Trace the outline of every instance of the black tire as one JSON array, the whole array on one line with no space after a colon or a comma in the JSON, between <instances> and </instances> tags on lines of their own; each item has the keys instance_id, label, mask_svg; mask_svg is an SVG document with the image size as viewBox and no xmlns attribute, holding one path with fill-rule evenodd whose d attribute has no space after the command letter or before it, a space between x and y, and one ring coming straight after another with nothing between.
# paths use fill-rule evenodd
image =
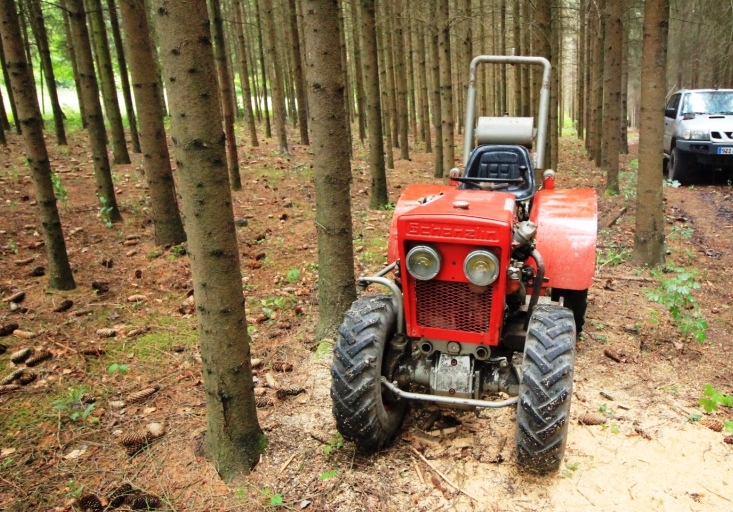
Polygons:
<instances>
[{"instance_id":1,"label":"black tire","mask_svg":"<svg viewBox=\"0 0 733 512\"><path fill-rule=\"evenodd\" d=\"M529 322L522 366L522 378L519 388L519 400L517 406L517 455L519 465L533 472L545 473L557 470L561 465L566 445L572 389L574 359L575 355L575 327L572 313L569 309L552 305L536 307Z\"/></svg>"},{"instance_id":2,"label":"black tire","mask_svg":"<svg viewBox=\"0 0 733 512\"><path fill-rule=\"evenodd\" d=\"M563 297L563 305L572 311L574 317L576 329L576 335L578 335L582 332L584 325L588 302L588 290L579 290L553 289L551 297L553 301L559 301L560 297Z\"/></svg>"},{"instance_id":3,"label":"black tire","mask_svg":"<svg viewBox=\"0 0 733 512\"><path fill-rule=\"evenodd\" d=\"M682 185L688 185L691 181L691 171L695 161L694 157L691 155L674 147L671 152L668 166L668 179L672 181L677 181Z\"/></svg>"},{"instance_id":4,"label":"black tire","mask_svg":"<svg viewBox=\"0 0 733 512\"><path fill-rule=\"evenodd\" d=\"M396 330L396 312L390 295L369 295L356 300L347 312L340 327L331 370L332 379L331 394L337 428L344 438L354 441L359 448L369 452L377 451L385 446L392 440L403 420L407 401L398 399L384 389L380 381L385 353Z\"/></svg>"}]
</instances>

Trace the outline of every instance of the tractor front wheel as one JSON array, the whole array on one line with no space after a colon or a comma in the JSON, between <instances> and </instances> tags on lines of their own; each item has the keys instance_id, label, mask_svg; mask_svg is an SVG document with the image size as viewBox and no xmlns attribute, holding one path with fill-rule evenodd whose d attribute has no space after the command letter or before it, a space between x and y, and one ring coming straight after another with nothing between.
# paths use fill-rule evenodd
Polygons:
<instances>
[{"instance_id":1,"label":"tractor front wheel","mask_svg":"<svg viewBox=\"0 0 733 512\"><path fill-rule=\"evenodd\" d=\"M354 441L359 448L371 452L381 449L391 441L401 424L406 411L406 401L397 398L382 386L383 364L389 344L396 332L396 310L390 295L369 295L356 300L347 312L340 327L331 370L332 377L331 394L338 431L347 439Z\"/></svg>"},{"instance_id":2,"label":"tractor front wheel","mask_svg":"<svg viewBox=\"0 0 733 512\"><path fill-rule=\"evenodd\" d=\"M557 470L562 462L566 444L572 388L576 333L573 312L563 307L548 305L535 308L528 327L522 366L522 378L519 389L519 399L517 407L517 455L519 465L529 470L544 473Z\"/></svg>"},{"instance_id":3,"label":"tractor front wheel","mask_svg":"<svg viewBox=\"0 0 733 512\"><path fill-rule=\"evenodd\" d=\"M574 317L576 329L576 335L579 335L583 330L588 302L588 290L552 289L552 301L559 301L562 296L563 300L563 305L572 311Z\"/></svg>"}]
</instances>

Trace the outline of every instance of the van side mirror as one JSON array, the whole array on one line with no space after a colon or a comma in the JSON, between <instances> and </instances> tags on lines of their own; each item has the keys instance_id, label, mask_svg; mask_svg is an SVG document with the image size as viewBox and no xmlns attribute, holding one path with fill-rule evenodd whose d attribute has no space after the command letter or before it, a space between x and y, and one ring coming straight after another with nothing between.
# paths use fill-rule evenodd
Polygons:
<instances>
[{"instance_id":1,"label":"van side mirror","mask_svg":"<svg viewBox=\"0 0 733 512\"><path fill-rule=\"evenodd\" d=\"M676 116L676 109L672 108L665 108L665 117L674 119Z\"/></svg>"}]
</instances>

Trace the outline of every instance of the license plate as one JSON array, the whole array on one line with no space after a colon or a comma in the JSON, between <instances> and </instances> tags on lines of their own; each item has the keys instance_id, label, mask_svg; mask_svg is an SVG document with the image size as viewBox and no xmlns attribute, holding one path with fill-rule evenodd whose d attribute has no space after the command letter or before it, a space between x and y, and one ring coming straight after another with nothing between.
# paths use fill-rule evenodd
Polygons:
<instances>
[{"instance_id":1,"label":"license plate","mask_svg":"<svg viewBox=\"0 0 733 512\"><path fill-rule=\"evenodd\" d=\"M719 149L718 147L717 153L723 155L729 154L733 154L733 147L720 147Z\"/></svg>"}]
</instances>

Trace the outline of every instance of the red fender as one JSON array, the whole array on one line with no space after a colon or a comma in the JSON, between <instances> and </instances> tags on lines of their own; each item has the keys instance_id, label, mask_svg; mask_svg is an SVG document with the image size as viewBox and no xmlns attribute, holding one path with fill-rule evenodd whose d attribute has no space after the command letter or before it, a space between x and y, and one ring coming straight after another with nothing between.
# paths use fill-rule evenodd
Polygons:
<instances>
[{"instance_id":1,"label":"red fender","mask_svg":"<svg viewBox=\"0 0 733 512\"><path fill-rule=\"evenodd\" d=\"M545 263L545 277L549 279L548 285L552 287L573 290L584 290L590 287L593 281L596 263L597 213L597 199L594 189L553 189L539 191L535 196L529 219L538 226L536 238L537 248Z\"/></svg>"}]
</instances>

